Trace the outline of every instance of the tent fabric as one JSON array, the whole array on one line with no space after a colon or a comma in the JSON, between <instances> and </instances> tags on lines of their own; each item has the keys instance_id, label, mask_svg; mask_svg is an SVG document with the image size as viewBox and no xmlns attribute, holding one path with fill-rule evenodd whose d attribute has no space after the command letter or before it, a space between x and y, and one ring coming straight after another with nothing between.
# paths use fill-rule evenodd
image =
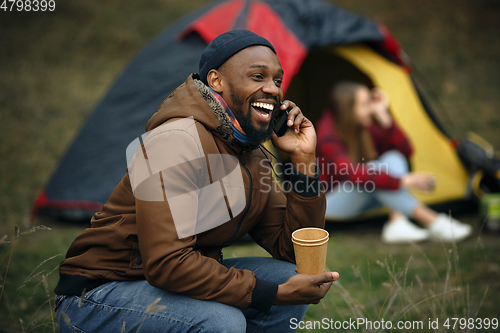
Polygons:
<instances>
[{"instance_id":1,"label":"tent fabric","mask_svg":"<svg viewBox=\"0 0 500 333\"><path fill-rule=\"evenodd\" d=\"M246 28L265 38L271 42L278 54L283 70L287 75L283 77L282 88L285 91L294 75L300 67L301 63L307 54L307 49L295 35L289 31L281 19L279 15L275 12L266 4L258 2L251 2L245 12L247 15L247 24ZM235 8L237 12L243 5L244 0L237 0L223 5L215 11L209 12L189 26L181 35L187 35L192 32L196 32L203 37L207 44L217 36L228 30L228 26L223 22L227 20L228 10ZM212 25L211 22L220 20L225 24Z\"/></svg>"},{"instance_id":2,"label":"tent fabric","mask_svg":"<svg viewBox=\"0 0 500 333\"><path fill-rule=\"evenodd\" d=\"M373 52L387 59L396 68L400 68L402 73L409 73L409 66L405 63L402 50L396 40L384 26L371 20L346 11L336 5L318 0L246 0L232 0L212 4L198 10L187 16L162 33L140 52L118 78L86 121L44 189L39 194L34 203L33 217L38 214L69 220L86 220L105 203L114 188L126 172L126 148L130 142L144 133L145 124L166 97L193 72L197 72L200 55L208 43L219 34L231 29L249 29L270 40L275 47L285 72L284 91L292 84L303 63L311 53L326 47L361 43L369 47ZM411 103L420 103L414 98ZM355 62L354 55L349 58ZM422 112L417 109L410 112Z\"/></svg>"},{"instance_id":3,"label":"tent fabric","mask_svg":"<svg viewBox=\"0 0 500 333\"><path fill-rule=\"evenodd\" d=\"M384 37L374 22L349 13L334 5L319 1L253 1L235 0L220 5L216 10L210 11L191 24L180 34L181 38L192 32L197 32L208 43L220 34L231 29L242 28L250 30L267 39L272 43L276 50L284 71L286 73L282 85L284 92L306 56L308 49L329 45L346 44L362 41L380 42L384 41ZM237 24L242 21L241 15L245 15L245 25ZM387 50L397 52L395 44ZM236 23L231 25L232 20Z\"/></svg>"}]
</instances>

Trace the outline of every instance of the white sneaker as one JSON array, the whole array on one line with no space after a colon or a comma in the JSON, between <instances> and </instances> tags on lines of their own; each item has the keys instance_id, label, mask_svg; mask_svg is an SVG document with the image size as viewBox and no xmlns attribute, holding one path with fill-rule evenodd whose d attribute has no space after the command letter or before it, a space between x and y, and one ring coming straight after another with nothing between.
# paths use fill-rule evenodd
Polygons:
<instances>
[{"instance_id":1,"label":"white sneaker","mask_svg":"<svg viewBox=\"0 0 500 333\"><path fill-rule=\"evenodd\" d=\"M457 242L461 241L470 236L472 232L472 228L470 225L462 223L444 214L438 214L438 215L432 224L428 228L431 239L435 241L450 242Z\"/></svg>"},{"instance_id":2,"label":"white sneaker","mask_svg":"<svg viewBox=\"0 0 500 333\"><path fill-rule=\"evenodd\" d=\"M411 243L420 242L429 239L429 233L427 229L421 228L412 223L405 217L398 217L398 218L385 224L382 231L382 241L389 244L404 243Z\"/></svg>"}]
</instances>

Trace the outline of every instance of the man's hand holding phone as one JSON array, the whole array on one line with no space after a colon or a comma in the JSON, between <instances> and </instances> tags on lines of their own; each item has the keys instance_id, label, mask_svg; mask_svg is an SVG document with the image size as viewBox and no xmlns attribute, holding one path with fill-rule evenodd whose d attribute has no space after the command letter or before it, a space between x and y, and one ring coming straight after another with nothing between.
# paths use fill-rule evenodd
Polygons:
<instances>
[{"instance_id":1,"label":"man's hand holding phone","mask_svg":"<svg viewBox=\"0 0 500 333\"><path fill-rule=\"evenodd\" d=\"M316 157L315 153L317 140L315 130L312 122L305 117L298 106L291 101L285 99L278 110L274 111L272 123L274 131L272 134L272 142L275 147L289 154L292 163L298 171L309 176L315 177L315 171ZM285 133L279 137L276 132ZM282 126L287 126L284 132ZM284 117L285 121L278 121ZM276 123L274 120L276 116Z\"/></svg>"}]
</instances>

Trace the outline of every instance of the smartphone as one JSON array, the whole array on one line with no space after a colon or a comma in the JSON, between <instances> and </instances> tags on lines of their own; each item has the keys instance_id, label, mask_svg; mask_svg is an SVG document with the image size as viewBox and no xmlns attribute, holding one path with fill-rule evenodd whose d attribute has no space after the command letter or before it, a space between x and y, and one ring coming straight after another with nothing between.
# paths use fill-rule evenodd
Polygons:
<instances>
[{"instance_id":1,"label":"smartphone","mask_svg":"<svg viewBox=\"0 0 500 333\"><path fill-rule=\"evenodd\" d=\"M288 128L287 123L288 117L288 113L289 113L288 109L284 110L283 111L280 107L275 113L273 116L272 123L273 129L277 136L279 137L283 136L286 132ZM282 101L280 105L284 104L282 103Z\"/></svg>"}]
</instances>

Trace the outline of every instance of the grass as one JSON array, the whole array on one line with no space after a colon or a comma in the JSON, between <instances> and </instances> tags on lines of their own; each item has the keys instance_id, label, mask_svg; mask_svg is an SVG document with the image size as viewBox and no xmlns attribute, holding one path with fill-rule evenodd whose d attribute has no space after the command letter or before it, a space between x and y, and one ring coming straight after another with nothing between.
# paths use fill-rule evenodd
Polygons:
<instances>
[{"instance_id":1,"label":"grass","mask_svg":"<svg viewBox=\"0 0 500 333\"><path fill-rule=\"evenodd\" d=\"M51 228L39 226L30 229L16 238L13 229L4 240L9 242L0 245L1 290L0 303L0 321L2 325L0 332L19 332L23 331L40 332L48 332L57 331L57 326L52 308L54 304L52 291L58 280L57 268L71 242L81 231L82 227L61 227L56 225Z\"/></svg>"},{"instance_id":2,"label":"grass","mask_svg":"<svg viewBox=\"0 0 500 333\"><path fill-rule=\"evenodd\" d=\"M380 228L370 228L362 232L330 230L331 237L328 246L327 265L330 270L340 272L340 279L334 284L325 298L317 305L311 305L304 320L312 322L325 320L346 321L364 318L372 321L391 320L394 324L399 321L423 321L426 332L430 321L438 319L442 324L446 318L498 318L499 308L497 299L500 292L500 263L498 235L481 234L476 230L475 237L458 244L425 243L418 245L384 245L379 241ZM2 288L0 319L2 332L50 332L57 331L54 314L51 310L53 303L52 290L57 282L57 267L72 240L82 231L83 227L54 224L49 227L36 226L15 238L13 229L3 241L10 241L0 245L0 265L2 277L0 281ZM224 257L241 256L263 256L268 255L255 244L238 244L224 250ZM303 329L298 332L315 332L321 330ZM435 332L447 332L441 325ZM468 223L479 224L473 218L469 218Z\"/></svg>"},{"instance_id":3,"label":"grass","mask_svg":"<svg viewBox=\"0 0 500 333\"><path fill-rule=\"evenodd\" d=\"M26 216L38 191L44 184L85 119L119 73L138 51L175 20L209 0L181 1L168 0L128 1L58 1L55 12L37 13L0 13L0 217L0 286L0 332L57 332L50 309L57 276L56 268L73 239L82 231L83 227L57 224L41 219L36 220L34 226L48 225L52 230L40 230L27 234ZM426 243L419 247L382 245L379 240L379 229L371 229L362 233L350 231L334 232L329 243L328 267L341 273L341 279L321 303L310 307L305 319L339 318L343 319L362 315L374 319L400 314L402 318L433 318L478 312L479 317L499 316L498 300L500 265L498 235L480 235L476 227L476 237L456 246ZM500 44L496 43L500 30L498 19L500 4L491 0L438 1L424 0L414 3L389 0L370 2L359 0L338 0L339 4L350 10L385 23L400 42L418 69L431 83L433 94L429 95L441 119L460 139L467 130L474 130L500 148L498 106L500 101L500 67L497 60L500 56ZM256 246L240 245L226 250L225 255L250 255L262 253ZM473 216L468 221L477 226L479 220ZM14 234L14 226L19 226L17 239Z\"/></svg>"},{"instance_id":4,"label":"grass","mask_svg":"<svg viewBox=\"0 0 500 333\"><path fill-rule=\"evenodd\" d=\"M373 228L361 234L350 231L332 232L328 246L327 265L330 270L340 272L340 279L334 284L325 298L317 305L311 305L304 319L305 323L332 319L341 322L363 318L374 322L382 319L391 321L395 326L398 321L422 321L426 331L447 332L443 324L446 318L498 318L499 308L497 298L500 291L500 284L498 280L500 269L499 247L496 235L480 235L459 244L447 244L427 242L417 245L385 245L380 242L380 229ZM261 255L261 250L248 245L243 245L227 249L224 253L237 256L248 255ZM439 330L429 330L429 321L440 320ZM321 330L303 329L298 332L316 332ZM364 329L360 326L361 331L373 332L378 330ZM454 331L464 332L468 331L458 329ZM394 330L411 332L415 330ZM469 222L476 223L469 217Z\"/></svg>"}]
</instances>

